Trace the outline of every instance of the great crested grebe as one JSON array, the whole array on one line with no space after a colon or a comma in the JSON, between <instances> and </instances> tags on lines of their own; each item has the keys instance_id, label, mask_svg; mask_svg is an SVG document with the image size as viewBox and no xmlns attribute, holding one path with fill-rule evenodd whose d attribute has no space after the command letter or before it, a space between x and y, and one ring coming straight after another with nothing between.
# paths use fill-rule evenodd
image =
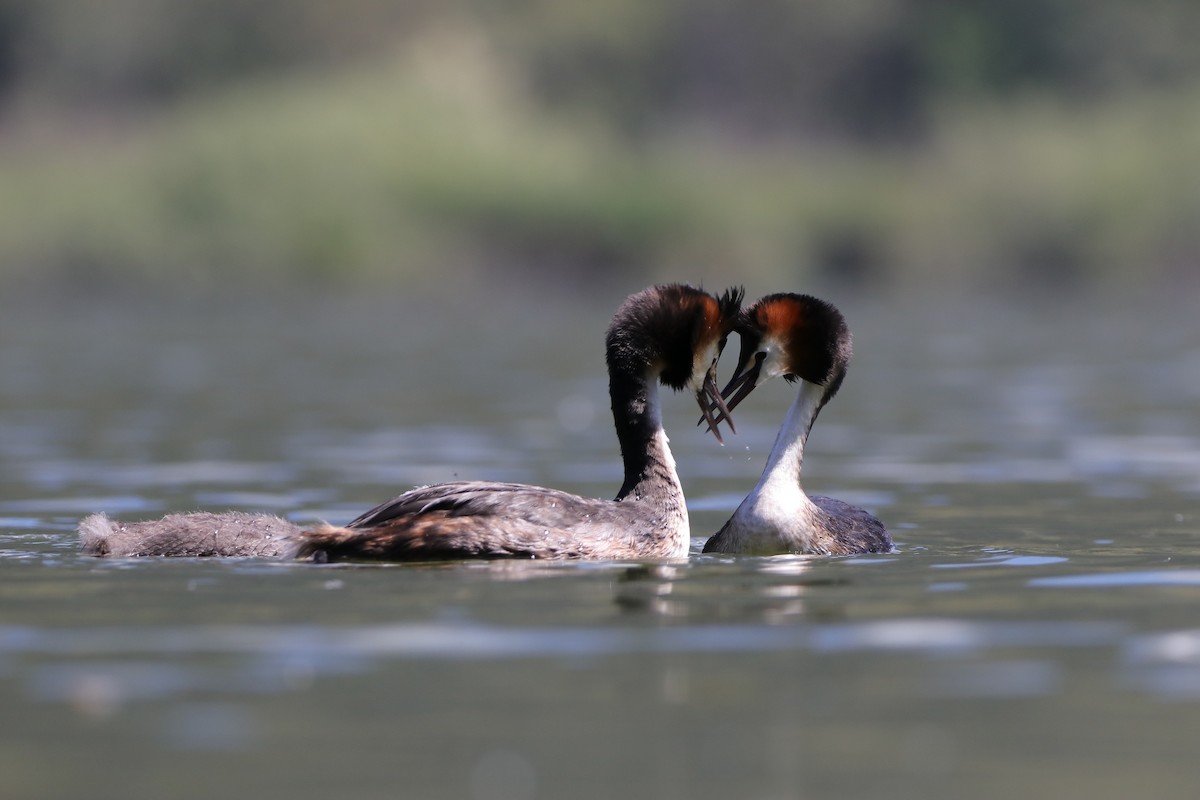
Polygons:
<instances>
[{"instance_id":1,"label":"great crested grebe","mask_svg":"<svg viewBox=\"0 0 1200 800\"><path fill-rule=\"evenodd\" d=\"M789 553L838 555L891 551L894 545L884 525L867 511L833 498L806 495L800 481L805 445L812 426L821 409L836 394L844 378L852 352L851 335L840 312L834 306L811 296L795 294L774 294L763 298L741 313L736 329L741 339L740 359L733 378L722 393L728 404L721 414L735 407L761 383L778 376L800 384L798 395L787 413L759 481L721 529L705 543L704 552L740 553L764 555Z\"/></svg>"},{"instance_id":2,"label":"great crested grebe","mask_svg":"<svg viewBox=\"0 0 1200 800\"><path fill-rule=\"evenodd\" d=\"M627 298L613 317L605 339L613 417L624 466L624 483L614 500L591 499L544 487L482 481L458 481L413 489L369 511L342 528L324 524L305 530L274 517L247 515L279 542L260 553L248 521L227 515L176 514L154 522L116 524L98 513L80 524L83 550L100 555L260 555L328 560L359 559L406 561L476 558L612 559L627 558L683 558L689 550L690 530L684 496L661 420L658 385L693 390L709 427L720 441L719 423L733 425L715 381L716 361L739 315L742 289L730 289L718 298L692 286L674 284L651 287Z\"/></svg>"}]
</instances>

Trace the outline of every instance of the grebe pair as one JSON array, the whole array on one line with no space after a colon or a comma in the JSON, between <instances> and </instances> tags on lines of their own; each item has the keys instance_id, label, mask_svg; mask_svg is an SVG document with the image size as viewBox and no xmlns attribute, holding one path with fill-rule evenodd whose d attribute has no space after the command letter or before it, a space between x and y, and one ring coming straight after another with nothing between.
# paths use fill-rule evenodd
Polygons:
<instances>
[{"instance_id":1,"label":"grebe pair","mask_svg":"<svg viewBox=\"0 0 1200 800\"><path fill-rule=\"evenodd\" d=\"M84 551L109 556L170 555L176 556L245 555L339 560L344 559L418 560L515 557L564 559L683 558L688 554L690 531L683 493L661 421L657 383L693 390L709 428L720 441L719 423L733 424L729 411L765 380L780 375L801 381L801 392L787 417L759 483L723 528L705 544L705 552L820 553L882 552L892 548L884 526L866 512L830 498L807 498L798 484L804 444L815 416L840 386L850 354L850 338L841 315L834 307L803 295L773 295L740 312L741 289L730 289L718 298L686 285L656 286L629 297L613 317L606 340L612 410L625 469L623 486L614 501L590 499L542 487L475 481L440 484L411 490L340 527L325 525L306 530L273 516L238 514L176 514L148 523L113 523L100 513L87 518L79 525ZM716 392L715 365L729 333L736 329L743 341L737 371L723 393Z\"/></svg>"}]
</instances>

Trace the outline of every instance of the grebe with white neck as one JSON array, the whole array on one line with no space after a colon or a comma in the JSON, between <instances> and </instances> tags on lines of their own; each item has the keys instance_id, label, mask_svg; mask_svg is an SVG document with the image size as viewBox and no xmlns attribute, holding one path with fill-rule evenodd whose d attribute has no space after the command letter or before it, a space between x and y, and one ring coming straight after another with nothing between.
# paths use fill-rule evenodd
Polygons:
<instances>
[{"instance_id":1,"label":"grebe with white neck","mask_svg":"<svg viewBox=\"0 0 1200 800\"><path fill-rule=\"evenodd\" d=\"M683 493L661 418L659 385L693 391L710 428L720 441L719 424L733 425L715 381L716 361L738 317L743 291L731 288L718 298L692 286L676 284L651 287L627 298L612 319L605 341L613 416L624 466L624 482L614 500L592 499L545 487L484 481L458 481L413 489L363 514L344 527L320 525L307 530L267 515L177 514L152 522L115 523L98 514L84 520L80 527L84 551L113 556L162 555L182 556L247 555L338 560L430 561L475 558L613 559L630 558L673 559L687 557L691 530Z\"/></svg>"},{"instance_id":2,"label":"grebe with white neck","mask_svg":"<svg viewBox=\"0 0 1200 800\"><path fill-rule=\"evenodd\" d=\"M894 545L884 525L867 511L830 497L808 496L800 485L805 445L816 417L841 386L852 354L851 335L840 312L833 306L809 295L775 294L763 298L741 313L736 329L742 341L736 372L722 394L732 410L760 384L777 376L799 384L799 391L786 416L760 479L729 520L704 546L704 552L738 553L764 555L789 553L835 555L892 551Z\"/></svg>"}]
</instances>

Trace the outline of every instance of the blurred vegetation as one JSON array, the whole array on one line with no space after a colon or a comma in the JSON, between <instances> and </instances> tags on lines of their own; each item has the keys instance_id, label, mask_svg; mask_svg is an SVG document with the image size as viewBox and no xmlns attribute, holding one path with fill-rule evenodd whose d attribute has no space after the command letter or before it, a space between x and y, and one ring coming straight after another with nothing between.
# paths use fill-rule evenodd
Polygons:
<instances>
[{"instance_id":1,"label":"blurred vegetation","mask_svg":"<svg viewBox=\"0 0 1200 800\"><path fill-rule=\"evenodd\" d=\"M291 281L418 286L488 274L580 283L628 277L797 284L812 279L876 286L955 282L989 286L1128 284L1196 275L1200 253L1200 6L1185 0L1008 0L821 0L757 3L510 0L459 2L160 0L0 0L0 285L213 285Z\"/></svg>"}]
</instances>

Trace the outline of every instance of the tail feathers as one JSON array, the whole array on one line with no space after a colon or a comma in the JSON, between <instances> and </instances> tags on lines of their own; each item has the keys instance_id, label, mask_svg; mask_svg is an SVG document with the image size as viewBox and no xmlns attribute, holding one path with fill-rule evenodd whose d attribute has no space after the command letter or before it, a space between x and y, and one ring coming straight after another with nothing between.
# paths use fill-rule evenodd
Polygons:
<instances>
[{"instance_id":1,"label":"tail feathers","mask_svg":"<svg viewBox=\"0 0 1200 800\"><path fill-rule=\"evenodd\" d=\"M102 514L94 514L82 520L79 526L81 548L83 552L102 557L172 556L177 557L233 556L275 558L292 558L299 544L304 530L292 523L272 515L235 512L213 513L200 512L188 514L171 514L158 520L128 523L114 522Z\"/></svg>"},{"instance_id":2,"label":"tail feathers","mask_svg":"<svg viewBox=\"0 0 1200 800\"><path fill-rule=\"evenodd\" d=\"M97 513L84 518L79 524L80 545L83 552L98 556L106 556L110 554L110 547L109 538L116 532L116 526L102 513Z\"/></svg>"}]
</instances>

